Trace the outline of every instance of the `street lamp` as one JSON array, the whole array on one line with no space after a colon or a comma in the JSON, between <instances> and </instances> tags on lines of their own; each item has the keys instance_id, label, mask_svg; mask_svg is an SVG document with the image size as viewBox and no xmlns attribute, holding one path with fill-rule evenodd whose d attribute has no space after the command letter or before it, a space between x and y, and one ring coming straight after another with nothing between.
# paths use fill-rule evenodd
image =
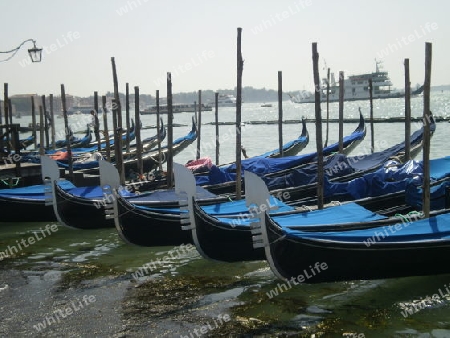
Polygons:
<instances>
[{"instance_id":1,"label":"street lamp","mask_svg":"<svg viewBox=\"0 0 450 338\"><path fill-rule=\"evenodd\" d=\"M28 39L24 41L19 45L19 46L11 50L7 51L0 51L0 54L13 54L3 60L0 60L0 62L5 62L9 60L16 55L16 54L23 45L28 42L33 42L33 48L27 50L32 61L33 62L41 62L42 56L42 48L37 48L36 45L36 41L33 39Z\"/></svg>"},{"instance_id":2,"label":"street lamp","mask_svg":"<svg viewBox=\"0 0 450 338\"><path fill-rule=\"evenodd\" d=\"M28 49L28 52L33 63L34 62L41 62L42 54L42 48L37 48L36 46L36 42L37 41L33 40L34 47L30 49Z\"/></svg>"}]
</instances>

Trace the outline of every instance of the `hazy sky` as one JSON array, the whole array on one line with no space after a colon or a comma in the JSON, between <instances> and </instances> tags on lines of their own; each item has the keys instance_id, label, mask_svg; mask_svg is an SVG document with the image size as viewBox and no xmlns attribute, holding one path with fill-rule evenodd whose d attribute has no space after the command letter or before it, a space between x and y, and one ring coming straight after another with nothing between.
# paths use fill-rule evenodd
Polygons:
<instances>
[{"instance_id":1,"label":"hazy sky","mask_svg":"<svg viewBox=\"0 0 450 338\"><path fill-rule=\"evenodd\" d=\"M375 58L383 60L385 70L389 72L395 87L404 88L404 58L410 58L411 84L423 83L425 42L433 42L432 85L449 84L450 64L448 60L450 52L448 15L450 11L450 2L442 0L382 0L372 1L350 0L209 0L165 0L1 0L0 30L2 34L0 51L8 51L29 38L35 39L38 46L44 48L42 63L28 65L27 49L32 47L32 43L25 44L15 57L6 62L0 62L0 81L9 83L10 94L60 94L60 84L65 84L66 93L82 96L92 95L95 90L101 95L113 90L111 57L115 57L117 67L120 91L125 91L125 83L140 87L141 93L154 94L158 88L162 96L166 95L165 74L172 71L173 92L205 90L233 89L236 85L236 47L237 27L242 27L242 52L244 60L243 86L277 89L277 71L283 71L283 87L284 91L311 90L313 86L311 43L317 41L320 60L321 77L326 76L325 65L337 74L342 69L346 75L375 71ZM0 54L1 61L6 58L6 54Z\"/></svg>"}]
</instances>

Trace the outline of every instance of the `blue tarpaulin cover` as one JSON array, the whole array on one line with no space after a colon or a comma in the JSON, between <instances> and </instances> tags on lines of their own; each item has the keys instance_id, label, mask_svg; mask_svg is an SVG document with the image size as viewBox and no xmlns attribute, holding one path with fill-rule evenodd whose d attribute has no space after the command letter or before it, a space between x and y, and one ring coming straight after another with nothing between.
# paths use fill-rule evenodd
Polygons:
<instances>
[{"instance_id":1,"label":"blue tarpaulin cover","mask_svg":"<svg viewBox=\"0 0 450 338\"><path fill-rule=\"evenodd\" d=\"M328 178L338 177L349 174L353 172L375 169L403 150L405 146L404 141L385 150L365 155L352 156L348 156L341 154L335 154L326 159L325 168L325 173ZM253 158L242 160L242 171L249 171L261 176L271 174L296 167L303 164L311 162L316 158L316 153L311 153L298 156L294 156L281 158ZM291 169L288 173L277 176L264 178L270 190L297 186L315 182L317 173L317 163L311 163L299 169ZM225 167L219 167L213 166L208 174L196 176L196 183L199 185L210 185L223 183L236 180L235 169L235 163ZM423 134L423 128L411 134L411 144L416 144L421 141ZM357 138L362 136L358 133L354 133L347 138Z\"/></svg>"},{"instance_id":2,"label":"blue tarpaulin cover","mask_svg":"<svg viewBox=\"0 0 450 338\"><path fill-rule=\"evenodd\" d=\"M397 226L388 226L357 230L351 230L327 232L307 232L285 228L283 229L287 237L296 238L302 238L331 241L361 243L366 243L372 245L376 242L415 242L427 240L444 240L448 241L450 238L450 215L448 213L425 219L419 219L412 222L403 222L399 219Z\"/></svg>"}]
</instances>

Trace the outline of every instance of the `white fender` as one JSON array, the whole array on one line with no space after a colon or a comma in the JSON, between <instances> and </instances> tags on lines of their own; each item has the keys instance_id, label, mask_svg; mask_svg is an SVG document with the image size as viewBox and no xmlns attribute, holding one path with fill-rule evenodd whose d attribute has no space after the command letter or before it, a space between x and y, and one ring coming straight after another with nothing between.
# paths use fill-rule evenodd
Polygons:
<instances>
[{"instance_id":1,"label":"white fender","mask_svg":"<svg viewBox=\"0 0 450 338\"><path fill-rule=\"evenodd\" d=\"M191 171L182 165L177 163L173 163L174 174L175 182L175 191L180 197L180 210L188 210L188 219L182 219L182 230L191 230L193 240L197 250L204 258L210 259L202 250L197 236L193 205L193 198L196 194L196 185L195 178ZM187 201L183 200L187 196Z\"/></svg>"},{"instance_id":2,"label":"white fender","mask_svg":"<svg viewBox=\"0 0 450 338\"><path fill-rule=\"evenodd\" d=\"M256 207L258 211L253 215L260 220L250 224L252 229L253 247L256 248L264 247L266 258L274 274L281 279L285 280L287 279L278 273L271 255L270 244L267 233L267 229L265 219L265 215L272 209L276 209L276 206L271 206L269 198L270 198L269 191L264 181L255 174L247 171L246 170L244 175L245 179L245 189L246 207Z\"/></svg>"}]
</instances>

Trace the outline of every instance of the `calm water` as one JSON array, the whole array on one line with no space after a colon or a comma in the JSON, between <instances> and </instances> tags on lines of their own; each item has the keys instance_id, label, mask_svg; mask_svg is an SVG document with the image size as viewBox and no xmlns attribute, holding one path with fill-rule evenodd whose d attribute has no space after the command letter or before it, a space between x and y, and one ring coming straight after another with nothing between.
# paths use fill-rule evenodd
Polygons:
<instances>
[{"instance_id":1,"label":"calm water","mask_svg":"<svg viewBox=\"0 0 450 338\"><path fill-rule=\"evenodd\" d=\"M79 336L117 336L110 333L122 332L126 336L195 337L194 331L206 323L210 324L205 335L216 336L220 334L236 335L243 334L266 337L282 334L304 337L450 337L450 295L445 289L450 283L450 275L405 278L388 280L340 282L316 285L299 285L270 299L268 291L278 287L278 283L265 262L226 264L206 261L193 252L174 255L163 264L156 264L151 272L135 280L133 273L145 264L155 262L167 255L169 250L179 253L177 248L142 248L124 244L113 229L77 231L60 227L56 232L0 262L0 271L5 280L0 280L0 318L0 336L23 336L37 333L31 326L44 317L39 308L47 303L42 295L53 289L51 299L71 298L77 288L86 293L97 292L97 310L106 312L112 294L98 293L113 285L140 285L149 279L153 283L148 291L137 294L139 288L123 288L114 324L109 317L102 320L111 321L109 329L89 331L91 326L96 327L104 324L92 324L92 319L80 312ZM242 142L250 156L277 148L278 140L276 125L245 125ZM3 224L1 228L0 250L4 250L44 228L47 223ZM404 126L398 123L386 124L375 124L375 139L378 144L387 146L400 142L404 136ZM450 154L445 142L450 127L450 123L437 123L437 129L431 143L431 158ZM259 103L243 105L243 121L277 119L277 108L261 108ZM403 115L403 100L392 99L375 102L375 118ZM231 126L221 126L221 143L221 162L233 161L234 153L234 134ZM435 115L450 116L450 93L432 92L432 110ZM297 119L314 116L314 105L295 105L285 102L284 119ZM368 116L368 102L354 102L345 104L345 117L358 117L358 107ZM299 125L288 124L283 127L285 143L301 133ZM214 126L202 125L202 141L207 144L213 140ZM26 282L22 285L7 277L9 271L21 270ZM315 132L313 124L307 124L311 140L304 152L315 151ZM221 108L220 121L232 121L234 116L233 108ZM183 163L192 158L195 144L174 159ZM61 336L63 322L48 329L42 336ZM412 100L413 116L422 116L422 98ZM23 307L18 310L13 306L21 291L30 293L30 301L20 300ZM191 114L176 114L174 122L189 125ZM370 131L365 140L353 153L367 152L370 144ZM337 141L337 124L330 124L329 143ZM191 126L174 128L174 138L185 135ZM202 156L215 157L213 146L202 148ZM214 121L213 112L204 112L202 118L203 123ZM424 303L424 299L440 291L446 296ZM143 116L143 125L155 124L155 116ZM331 104L331 118L337 118L337 104ZM344 125L344 134L350 133L357 124ZM144 131L144 136L154 135L154 128ZM166 299L165 304L155 302L159 295ZM405 309L414 309L414 304L418 310L406 315ZM52 302L47 308L56 309L59 303ZM53 283L44 277L55 276ZM73 123L81 117L70 117ZM229 321L218 321L226 315Z\"/></svg>"}]
</instances>

